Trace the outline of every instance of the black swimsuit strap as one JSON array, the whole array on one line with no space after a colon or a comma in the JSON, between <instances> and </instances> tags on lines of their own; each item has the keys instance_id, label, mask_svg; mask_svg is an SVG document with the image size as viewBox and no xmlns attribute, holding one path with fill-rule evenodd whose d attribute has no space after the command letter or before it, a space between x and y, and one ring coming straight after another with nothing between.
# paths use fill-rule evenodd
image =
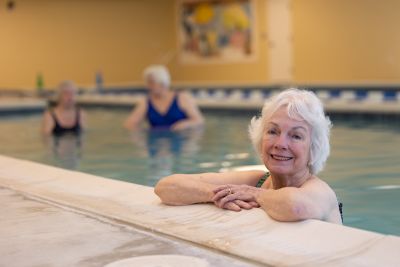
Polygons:
<instances>
[{"instance_id":1,"label":"black swimsuit strap","mask_svg":"<svg viewBox=\"0 0 400 267\"><path fill-rule=\"evenodd\" d=\"M268 173L267 171L264 176L260 179L256 185L256 187L261 188L261 187L270 175L269 171Z\"/></svg>"},{"instance_id":2,"label":"black swimsuit strap","mask_svg":"<svg viewBox=\"0 0 400 267\"><path fill-rule=\"evenodd\" d=\"M55 112L53 108L52 110L51 108L50 113L54 121L55 125L59 125L59 123Z\"/></svg>"},{"instance_id":3,"label":"black swimsuit strap","mask_svg":"<svg viewBox=\"0 0 400 267\"><path fill-rule=\"evenodd\" d=\"M79 107L76 107L76 121L75 125L81 124L80 123L80 111Z\"/></svg>"},{"instance_id":4,"label":"black swimsuit strap","mask_svg":"<svg viewBox=\"0 0 400 267\"><path fill-rule=\"evenodd\" d=\"M340 214L342 222L343 223L344 222L343 217L343 203L342 202L338 202Z\"/></svg>"}]
</instances>

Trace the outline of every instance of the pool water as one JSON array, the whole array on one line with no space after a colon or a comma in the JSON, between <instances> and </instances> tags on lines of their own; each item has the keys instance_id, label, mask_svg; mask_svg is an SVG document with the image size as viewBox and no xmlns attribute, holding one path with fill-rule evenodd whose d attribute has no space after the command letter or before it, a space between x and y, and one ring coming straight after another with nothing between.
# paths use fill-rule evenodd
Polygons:
<instances>
[{"instance_id":1,"label":"pool water","mask_svg":"<svg viewBox=\"0 0 400 267\"><path fill-rule=\"evenodd\" d=\"M206 126L204 130L175 133L164 131L139 131L131 134L121 126L129 111L125 110L87 109L90 127L83 136L43 137L40 133L41 115L0 117L0 131L3 135L0 140L1 154L111 178L145 185L154 186L159 178L174 173L190 173L219 171L223 168L260 163L248 140L247 125L254 112L228 113L230 112L206 113ZM400 235L400 151L398 147L400 140L400 127L398 121L393 123L342 118L335 120L333 117L334 126L332 130L331 142L332 151L325 170L318 175L331 185L344 205L344 213L345 225L388 234Z\"/></svg>"}]
</instances>

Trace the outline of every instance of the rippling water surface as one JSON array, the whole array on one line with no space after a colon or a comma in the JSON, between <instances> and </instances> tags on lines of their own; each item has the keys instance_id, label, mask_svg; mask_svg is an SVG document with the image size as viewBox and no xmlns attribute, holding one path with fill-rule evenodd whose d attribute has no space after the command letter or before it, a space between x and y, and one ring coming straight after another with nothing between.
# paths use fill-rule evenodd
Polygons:
<instances>
[{"instance_id":1,"label":"rippling water surface","mask_svg":"<svg viewBox=\"0 0 400 267\"><path fill-rule=\"evenodd\" d=\"M176 172L187 173L218 171L222 168L259 163L247 137L247 125L253 113L206 113L207 126L203 131L180 133L180 134L163 131L143 131L132 134L123 129L121 125L128 111L124 110L89 109L88 113L90 129L80 138L73 136L43 138L39 133L41 120L40 115L0 117L0 131L2 135L0 142L0 153L11 156L116 179L153 186L160 177ZM331 144L332 152L325 169L319 176L331 185L344 205L345 225L389 234L400 235L400 125L399 121L387 122L347 119L333 120L334 124L331 136Z\"/></svg>"}]
</instances>

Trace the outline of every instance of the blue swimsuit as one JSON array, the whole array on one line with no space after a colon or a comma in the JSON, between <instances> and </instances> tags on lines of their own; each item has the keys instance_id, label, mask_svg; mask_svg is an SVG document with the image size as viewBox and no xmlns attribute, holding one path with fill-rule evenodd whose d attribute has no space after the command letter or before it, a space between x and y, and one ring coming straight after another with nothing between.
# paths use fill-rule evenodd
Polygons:
<instances>
[{"instance_id":1,"label":"blue swimsuit","mask_svg":"<svg viewBox=\"0 0 400 267\"><path fill-rule=\"evenodd\" d=\"M150 97L148 100L147 118L152 128L168 128L178 121L185 119L187 119L187 116L185 112L179 107L178 102L178 95L175 95L175 96L171 105L165 114L160 114L155 108L151 102Z\"/></svg>"}]
</instances>

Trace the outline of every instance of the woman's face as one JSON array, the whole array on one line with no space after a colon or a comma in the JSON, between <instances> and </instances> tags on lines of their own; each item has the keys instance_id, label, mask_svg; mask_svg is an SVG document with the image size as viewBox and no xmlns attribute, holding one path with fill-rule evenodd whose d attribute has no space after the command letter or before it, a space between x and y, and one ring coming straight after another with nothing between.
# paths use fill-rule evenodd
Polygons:
<instances>
[{"instance_id":1,"label":"woman's face","mask_svg":"<svg viewBox=\"0 0 400 267\"><path fill-rule=\"evenodd\" d=\"M167 89L164 85L159 83L156 81L150 76L147 80L147 86L150 92L150 93L158 95L165 91Z\"/></svg>"},{"instance_id":2,"label":"woman's face","mask_svg":"<svg viewBox=\"0 0 400 267\"><path fill-rule=\"evenodd\" d=\"M66 107L71 107L75 105L76 101L76 90L75 88L71 86L72 87L67 87L62 89L60 93L60 104Z\"/></svg>"},{"instance_id":3,"label":"woman's face","mask_svg":"<svg viewBox=\"0 0 400 267\"><path fill-rule=\"evenodd\" d=\"M272 173L280 175L297 175L306 171L307 171L310 154L311 134L311 127L304 121L294 120L288 116L286 107L282 107L276 111L266 123L266 125L262 141L262 158L264 163L268 169Z\"/></svg>"}]
</instances>

